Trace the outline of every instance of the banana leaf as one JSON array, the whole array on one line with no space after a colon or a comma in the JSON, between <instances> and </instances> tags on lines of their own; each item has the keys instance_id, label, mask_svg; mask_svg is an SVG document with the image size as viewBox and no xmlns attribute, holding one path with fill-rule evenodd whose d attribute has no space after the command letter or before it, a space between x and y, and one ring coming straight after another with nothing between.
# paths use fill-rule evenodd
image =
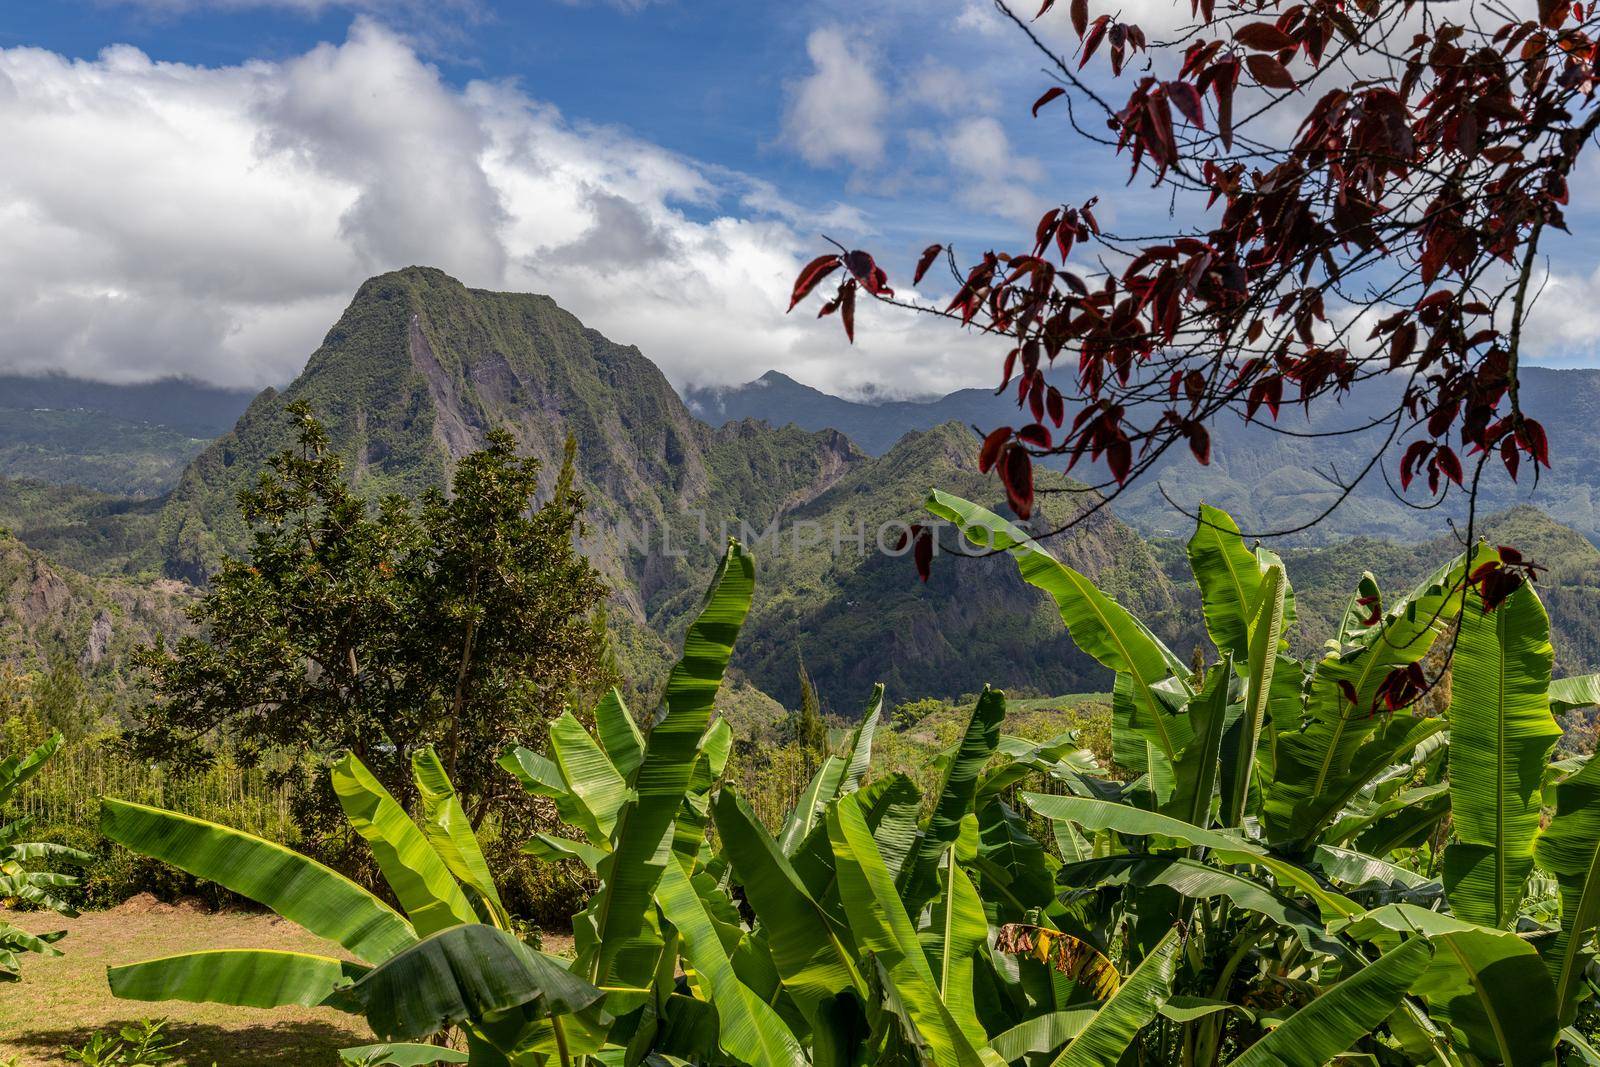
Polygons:
<instances>
[{"instance_id":1,"label":"banana leaf","mask_svg":"<svg viewBox=\"0 0 1600 1067\"><path fill-rule=\"evenodd\" d=\"M940 996L973 1048L980 1048L987 1043L988 1036L977 1015L974 990L974 965L977 954L986 948L990 930L985 913L983 900L958 860L958 847L951 847L941 867L944 883L931 908L931 936L925 942L935 968Z\"/></svg>"},{"instance_id":2,"label":"banana leaf","mask_svg":"<svg viewBox=\"0 0 1600 1067\"><path fill-rule=\"evenodd\" d=\"M1535 847L1535 860L1541 868L1556 878L1561 898L1561 926L1558 934L1548 945L1546 956L1555 985L1559 1016L1564 1025L1571 1025L1585 971L1592 956L1589 947L1592 933L1600 919L1600 762L1591 759L1579 772L1557 785L1555 813L1548 827L1540 834Z\"/></svg>"},{"instance_id":3,"label":"banana leaf","mask_svg":"<svg viewBox=\"0 0 1600 1067\"><path fill-rule=\"evenodd\" d=\"M26 754L8 757L0 762L0 805L9 800L22 785L39 773L64 743L64 736L56 731L52 736Z\"/></svg>"},{"instance_id":4,"label":"banana leaf","mask_svg":"<svg viewBox=\"0 0 1600 1067\"><path fill-rule=\"evenodd\" d=\"M974 1067L984 1062L965 1035L971 1027L959 1025L939 993L937 982L895 885L883 861L861 809L859 792L842 797L828 809L827 829L836 864L839 893L859 950L875 957L884 982L888 983L888 1001L917 1043L923 1045L936 1063Z\"/></svg>"},{"instance_id":5,"label":"banana leaf","mask_svg":"<svg viewBox=\"0 0 1600 1067\"><path fill-rule=\"evenodd\" d=\"M884 702L884 687L881 683L875 685L864 710L859 724L852 734L848 752L845 757L846 767L840 792L848 792L859 788L870 766L872 748L876 730L881 720Z\"/></svg>"},{"instance_id":6,"label":"banana leaf","mask_svg":"<svg viewBox=\"0 0 1600 1067\"><path fill-rule=\"evenodd\" d=\"M1109 998L1098 1009L1079 1035L1073 1039L1053 1062L1052 1067L1102 1067L1119 1062L1141 1030L1153 1020L1170 993L1181 947L1180 935L1175 928L1164 936Z\"/></svg>"},{"instance_id":7,"label":"banana leaf","mask_svg":"<svg viewBox=\"0 0 1600 1067\"><path fill-rule=\"evenodd\" d=\"M836 756L828 755L797 800L794 807L787 816L777 838L780 846L786 855L793 856L802 843L820 826L824 807L840 794L848 767L846 761Z\"/></svg>"},{"instance_id":8,"label":"banana leaf","mask_svg":"<svg viewBox=\"0 0 1600 1067\"><path fill-rule=\"evenodd\" d=\"M1095 1016L1095 1008L1075 1008L1055 1011L1032 1017L995 1036L989 1043L990 1048L1008 1062L1016 1062L1027 1057L1052 1053L1070 1040L1078 1036Z\"/></svg>"},{"instance_id":9,"label":"banana leaf","mask_svg":"<svg viewBox=\"0 0 1600 1067\"><path fill-rule=\"evenodd\" d=\"M1187 543L1186 550L1191 569L1201 593L1202 611L1208 635L1217 649L1243 664L1249 660L1251 625L1258 609L1263 578L1262 568L1254 552L1247 547L1233 518L1223 510L1201 503L1195 532Z\"/></svg>"},{"instance_id":10,"label":"banana leaf","mask_svg":"<svg viewBox=\"0 0 1600 1067\"><path fill-rule=\"evenodd\" d=\"M292 1006L313 1007L327 1002L337 989L361 978L370 968L332 958L299 952L245 949L228 949L189 953L108 968L107 977L112 994L121 999L144 1001L181 1001L261 1008Z\"/></svg>"},{"instance_id":11,"label":"banana leaf","mask_svg":"<svg viewBox=\"0 0 1600 1067\"><path fill-rule=\"evenodd\" d=\"M1389 732L1400 719L1379 715L1379 689L1392 670L1421 660L1460 607L1465 563L1459 558L1438 569L1373 627L1361 632L1359 642L1352 648L1330 652L1317 664L1310 681L1303 728L1277 734L1275 775L1263 795L1263 817L1269 841L1299 845L1311 839L1322 825L1336 817L1341 807L1366 781L1354 767L1359 753L1367 766L1398 753L1407 736L1400 730L1372 747L1364 747L1381 724Z\"/></svg>"},{"instance_id":12,"label":"banana leaf","mask_svg":"<svg viewBox=\"0 0 1600 1067\"><path fill-rule=\"evenodd\" d=\"M1386 946L1397 944L1403 934L1429 938L1434 947L1432 962L1409 990L1427 1002L1430 1019L1463 1036L1474 1055L1513 1067L1552 1064L1558 1036L1555 990L1537 951L1517 934L1473 923L1411 904L1393 904L1377 908L1343 927L1350 936Z\"/></svg>"},{"instance_id":13,"label":"banana leaf","mask_svg":"<svg viewBox=\"0 0 1600 1067\"><path fill-rule=\"evenodd\" d=\"M398 1044L377 1044L340 1049L339 1054L343 1063L365 1067L423 1067L430 1064L447 1063L469 1063L469 1054L445 1047L429 1044L402 1043Z\"/></svg>"},{"instance_id":14,"label":"banana leaf","mask_svg":"<svg viewBox=\"0 0 1600 1067\"><path fill-rule=\"evenodd\" d=\"M472 924L448 928L420 941L376 967L340 995L345 1004L360 1007L376 1035L385 1042L421 1040L451 1025L480 1022L489 1017L519 1009L527 1018L581 1013L599 1004L605 994L548 957L527 947L508 933L486 925Z\"/></svg>"},{"instance_id":15,"label":"banana leaf","mask_svg":"<svg viewBox=\"0 0 1600 1067\"><path fill-rule=\"evenodd\" d=\"M1208 825L1222 761L1222 743L1228 717L1229 686L1232 679L1232 653L1225 653L1221 664L1208 673L1203 689L1187 704L1187 711L1195 736L1174 761L1173 767L1175 786L1168 802L1162 809L1166 814L1198 826Z\"/></svg>"},{"instance_id":16,"label":"banana leaf","mask_svg":"<svg viewBox=\"0 0 1600 1067\"><path fill-rule=\"evenodd\" d=\"M626 781L630 781L642 758L644 747L644 740L619 690L613 686L601 699L595 710L596 725L600 743L618 774Z\"/></svg>"},{"instance_id":17,"label":"banana leaf","mask_svg":"<svg viewBox=\"0 0 1600 1067\"><path fill-rule=\"evenodd\" d=\"M713 805L715 823L735 881L743 887L745 898L765 931L772 958L784 984L815 1028L826 1024L819 1016L824 1002L839 993L854 989L865 996L865 985L831 917L813 899L779 847L732 786L723 787Z\"/></svg>"},{"instance_id":18,"label":"banana leaf","mask_svg":"<svg viewBox=\"0 0 1600 1067\"><path fill-rule=\"evenodd\" d=\"M203 820L113 798L102 801L100 830L110 840L251 899L312 933L341 945L361 960L380 963L418 940L410 924L381 900L338 873L279 844Z\"/></svg>"},{"instance_id":19,"label":"banana leaf","mask_svg":"<svg viewBox=\"0 0 1600 1067\"><path fill-rule=\"evenodd\" d=\"M1535 842L1540 826L1543 774L1561 730L1550 713L1547 694L1553 657L1547 616L1530 583L1522 585L1490 613L1474 593L1462 613L1452 668L1449 773L1454 838L1445 850L1444 885L1451 909L1457 916L1482 925L1505 928L1513 921L1534 861Z\"/></svg>"},{"instance_id":20,"label":"banana leaf","mask_svg":"<svg viewBox=\"0 0 1600 1067\"><path fill-rule=\"evenodd\" d=\"M477 902L484 920L503 929L511 929L511 923L471 823L442 764L431 745L413 754L412 767L422 809L421 827L425 836L451 873Z\"/></svg>"},{"instance_id":21,"label":"banana leaf","mask_svg":"<svg viewBox=\"0 0 1600 1067\"><path fill-rule=\"evenodd\" d=\"M656 882L664 868L663 842L670 843L674 823L698 762L701 740L710 722L713 702L750 603L754 584L754 559L736 542L731 542L709 587L702 610L686 633L682 657L668 678L664 713L651 729L634 780L635 797L624 806L616 824L613 853L601 863L601 888L583 916L580 947L597 982L607 985L617 958L639 936Z\"/></svg>"},{"instance_id":22,"label":"banana leaf","mask_svg":"<svg viewBox=\"0 0 1600 1067\"><path fill-rule=\"evenodd\" d=\"M1570 677L1552 681L1549 688L1549 700L1552 713L1558 715L1581 708L1600 705L1600 674Z\"/></svg>"},{"instance_id":23,"label":"banana leaf","mask_svg":"<svg viewBox=\"0 0 1600 1067\"><path fill-rule=\"evenodd\" d=\"M657 886L656 896L663 913L682 936L685 958L718 1014L718 1045L737 1061L762 1067L805 1063L800 1042L778 1014L754 991L740 980L700 897L679 862L669 861Z\"/></svg>"},{"instance_id":24,"label":"banana leaf","mask_svg":"<svg viewBox=\"0 0 1600 1067\"><path fill-rule=\"evenodd\" d=\"M1190 739L1185 717L1174 713L1191 695L1184 680L1188 669L1151 631L1081 574L1059 562L1016 525L973 503L934 489L925 505L929 512L956 524L971 542L998 551L1008 551L1017 562L1022 579L1051 595L1077 647L1119 675L1114 697L1120 708L1120 721L1143 738L1156 753L1158 766L1154 768L1158 799L1165 800L1159 783L1168 781L1160 765L1169 766ZM1166 678L1173 681L1175 692L1160 691L1155 686Z\"/></svg>"},{"instance_id":25,"label":"banana leaf","mask_svg":"<svg viewBox=\"0 0 1600 1067\"><path fill-rule=\"evenodd\" d=\"M1316 997L1232 1062L1237 1067L1320 1067L1349 1049L1354 1042L1378 1028L1427 969L1434 955L1430 941L1417 937L1404 942L1334 986L1320 991Z\"/></svg>"},{"instance_id":26,"label":"banana leaf","mask_svg":"<svg viewBox=\"0 0 1600 1067\"><path fill-rule=\"evenodd\" d=\"M963 820L972 807L980 774L995 752L1005 714L1004 693L986 689L976 703L959 746L949 765L933 812L902 878L902 898L909 913L917 914L936 890L937 871L942 854L955 840Z\"/></svg>"},{"instance_id":27,"label":"banana leaf","mask_svg":"<svg viewBox=\"0 0 1600 1067\"><path fill-rule=\"evenodd\" d=\"M569 711L552 721L549 726L550 745L554 760L566 785L582 807L586 817L580 826L586 830L592 843L608 842L619 812L630 793L626 780L602 749Z\"/></svg>"},{"instance_id":28,"label":"banana leaf","mask_svg":"<svg viewBox=\"0 0 1600 1067\"><path fill-rule=\"evenodd\" d=\"M453 925L477 922L477 914L438 853L401 806L353 754L347 752L331 767L331 781L342 807L355 830L369 843L379 868L419 936L426 936Z\"/></svg>"},{"instance_id":29,"label":"banana leaf","mask_svg":"<svg viewBox=\"0 0 1600 1067\"><path fill-rule=\"evenodd\" d=\"M1221 799L1220 822L1225 827L1241 827L1248 806L1253 774L1264 731L1268 724L1285 622L1285 596L1288 583L1281 565L1267 569L1256 591L1256 600L1246 643L1246 693L1243 714L1231 732L1230 742L1221 753ZM1270 751L1266 760L1269 771L1274 765Z\"/></svg>"}]
</instances>

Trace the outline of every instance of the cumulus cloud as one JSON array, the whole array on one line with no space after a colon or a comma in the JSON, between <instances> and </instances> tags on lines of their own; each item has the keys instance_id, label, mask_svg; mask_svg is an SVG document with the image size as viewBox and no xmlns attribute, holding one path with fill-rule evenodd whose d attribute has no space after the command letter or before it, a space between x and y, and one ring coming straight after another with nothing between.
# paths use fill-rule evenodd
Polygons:
<instances>
[{"instance_id":1,"label":"cumulus cloud","mask_svg":"<svg viewBox=\"0 0 1600 1067\"><path fill-rule=\"evenodd\" d=\"M883 161L885 146L883 123L888 107L888 95L873 69L870 55L860 43L853 44L841 27L828 25L810 33L806 47L814 71L794 86L784 124L785 138L805 160L817 166L846 163L869 168Z\"/></svg>"},{"instance_id":2,"label":"cumulus cloud","mask_svg":"<svg viewBox=\"0 0 1600 1067\"><path fill-rule=\"evenodd\" d=\"M764 182L688 159L614 128L585 125L507 83L449 86L403 39L374 23L358 20L342 45L323 45L288 61L212 68L160 62L131 47L114 47L87 61L26 47L0 51L0 220L8 239L0 250L0 367L66 371L116 381L183 373L222 383L260 385L292 378L365 276L416 262L438 266L473 286L545 292L619 343L635 343L678 383L738 383L772 366L827 389L925 392L988 380L993 370L990 348L915 315L862 308L856 348L847 347L834 324L784 314L789 286L823 224L860 236L868 221L846 209L806 210Z\"/></svg>"}]
</instances>

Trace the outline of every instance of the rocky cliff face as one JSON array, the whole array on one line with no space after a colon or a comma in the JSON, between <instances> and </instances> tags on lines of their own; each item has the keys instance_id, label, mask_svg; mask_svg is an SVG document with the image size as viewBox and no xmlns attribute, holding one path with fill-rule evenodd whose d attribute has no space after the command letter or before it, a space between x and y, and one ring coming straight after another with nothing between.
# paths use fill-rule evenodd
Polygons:
<instances>
[{"instance_id":1,"label":"rocky cliff face","mask_svg":"<svg viewBox=\"0 0 1600 1067\"><path fill-rule=\"evenodd\" d=\"M134 648L160 637L175 638L186 626L185 610L194 594L190 587L168 580L144 584L116 579L87 577L51 561L8 534L0 533L0 664L22 672L42 670L58 659L77 664L99 693L122 691L128 684L128 656Z\"/></svg>"}]
</instances>

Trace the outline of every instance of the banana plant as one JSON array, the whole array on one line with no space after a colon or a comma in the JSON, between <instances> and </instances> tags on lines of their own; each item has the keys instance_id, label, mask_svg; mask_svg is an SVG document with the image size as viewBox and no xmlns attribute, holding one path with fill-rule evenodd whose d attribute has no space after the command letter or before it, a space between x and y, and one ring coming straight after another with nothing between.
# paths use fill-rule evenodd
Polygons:
<instances>
[{"instance_id":1,"label":"banana plant","mask_svg":"<svg viewBox=\"0 0 1600 1067\"><path fill-rule=\"evenodd\" d=\"M1010 521L935 490L927 506L977 544L1012 554L1024 579L1052 596L1076 644L1116 673L1113 748L1119 761L1142 775L1118 794L1024 795L1028 808L1052 821L1065 863L1055 879L1062 898L1126 931L1124 965L1140 965L1160 944L1172 915L1184 921L1189 946L1169 1000L1184 1006L1155 1016L1144 1039L1155 1052L1202 1064L1220 1062L1227 1046L1246 1049L1239 1062L1324 1062L1354 1046L1456 1062L1548 1063L1589 988L1583 979L1600 910L1600 774L1579 761L1550 762L1559 730L1551 714L1600 699L1600 677L1552 682L1548 619L1527 583L1490 609L1469 577L1496 555L1484 545L1447 564L1386 609L1374 577L1364 576L1324 654L1308 664L1289 655L1294 596L1279 559L1246 543L1226 513L1204 506L1188 548L1207 631L1220 657L1197 691L1189 672L1142 624ZM1383 698L1396 674L1412 675L1435 647L1450 650L1451 703L1443 717L1388 711ZM1541 925L1523 901L1532 878L1552 878L1561 899L1559 924L1531 942L1512 929ZM1273 1028L1241 1006L1265 997L1279 1001ZM1555 815L1541 818L1547 792L1555 797Z\"/></svg>"},{"instance_id":2,"label":"banana plant","mask_svg":"<svg viewBox=\"0 0 1600 1067\"><path fill-rule=\"evenodd\" d=\"M332 783L353 829L365 839L399 910L337 872L282 845L204 820L111 797L102 801L101 831L114 842L237 892L342 948L354 959L268 949L224 949L188 953L109 968L108 979L114 996L139 1001L179 1000L266 1008L323 1005L363 1015L385 1045L346 1051L363 1063L449 1063L452 1050L420 1042L448 1025L460 1025L472 1054L486 1063L506 1062L545 1031L599 1017L602 993L555 960L526 946L515 936L484 857L441 763L430 747L415 754L412 769L422 801L421 820L413 820L356 756L346 753L332 766Z\"/></svg>"},{"instance_id":3,"label":"banana plant","mask_svg":"<svg viewBox=\"0 0 1600 1067\"><path fill-rule=\"evenodd\" d=\"M77 915L74 909L54 891L78 886L78 877L60 873L28 870L33 861L48 859L83 865L94 858L82 851L55 843L27 841L21 837L32 827L33 817L25 816L0 824L0 901L20 901L69 916ZM53 946L65 936L65 930L34 935L0 919L0 981L19 980L22 952L57 957L63 953ZM57 733L26 754L0 760L0 807L7 803L27 781L39 773L62 746L63 736Z\"/></svg>"}]
</instances>

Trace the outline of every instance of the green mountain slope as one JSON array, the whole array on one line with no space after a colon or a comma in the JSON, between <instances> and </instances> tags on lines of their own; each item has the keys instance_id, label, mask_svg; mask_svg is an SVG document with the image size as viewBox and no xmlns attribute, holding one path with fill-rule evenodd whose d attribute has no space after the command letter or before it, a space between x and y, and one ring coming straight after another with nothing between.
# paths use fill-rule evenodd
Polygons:
<instances>
[{"instance_id":1,"label":"green mountain slope","mask_svg":"<svg viewBox=\"0 0 1600 1067\"><path fill-rule=\"evenodd\" d=\"M193 594L190 588L169 580L142 582L89 577L55 563L9 534L0 533L0 664L24 672L44 670L61 658L77 664L96 696L115 696L129 685L129 656L133 649L161 635L173 638L186 624L184 610Z\"/></svg>"},{"instance_id":2,"label":"green mountain slope","mask_svg":"<svg viewBox=\"0 0 1600 1067\"><path fill-rule=\"evenodd\" d=\"M939 427L871 460L840 433L735 421L715 430L693 416L658 369L636 349L612 343L542 296L472 291L434 269L410 268L366 282L297 380L256 398L235 426L191 463L159 517L159 549L169 575L199 581L221 551L241 551L246 541L233 502L269 457L293 440L286 405L303 398L324 421L359 490L370 496L443 484L456 458L481 445L490 428L504 427L553 474L569 433L576 438L578 478L589 499L585 545L614 589L609 613L625 665L647 677L659 671L728 534L751 540L761 565L761 586L738 664L758 687L783 696L792 693L801 651L829 701L853 709L872 680L888 679L901 696L961 694L989 682L1040 689L1101 688L1105 681L1066 645L1058 621L1001 561L955 561L924 588L906 561L877 552L877 528L884 522L919 519L921 496L934 484L992 499L995 486L975 470L975 440L960 426ZM1141 608L1158 615L1171 605L1170 589L1131 531L1106 515L1062 546L1076 564L1138 595ZM866 552L849 540L864 529Z\"/></svg>"},{"instance_id":3,"label":"green mountain slope","mask_svg":"<svg viewBox=\"0 0 1600 1067\"><path fill-rule=\"evenodd\" d=\"M980 691L985 684L1042 694L1101 690L1111 676L1072 646L1050 599L1022 582L1010 558L962 554L953 530L943 529L929 583L920 583L909 556L884 553L906 521L930 521L920 508L929 488L940 487L1009 514L996 480L976 470L977 441L969 430L954 422L906 436L891 451L851 471L819 497L788 515L786 532L762 554L764 591L752 608L740 662L756 684L793 706L798 700L797 662L800 655L832 710L852 714L874 681L884 681L896 697L932 695L949 698ZM1103 510L1069 533L1043 538L1050 552L1087 574L1180 647L1199 634L1175 614L1177 598L1146 544L1127 526ZM1047 494L1031 525L1040 534L1062 526L1085 498L1068 494ZM1041 479L1041 489L1063 487L1067 479L1052 474Z\"/></svg>"}]
</instances>

